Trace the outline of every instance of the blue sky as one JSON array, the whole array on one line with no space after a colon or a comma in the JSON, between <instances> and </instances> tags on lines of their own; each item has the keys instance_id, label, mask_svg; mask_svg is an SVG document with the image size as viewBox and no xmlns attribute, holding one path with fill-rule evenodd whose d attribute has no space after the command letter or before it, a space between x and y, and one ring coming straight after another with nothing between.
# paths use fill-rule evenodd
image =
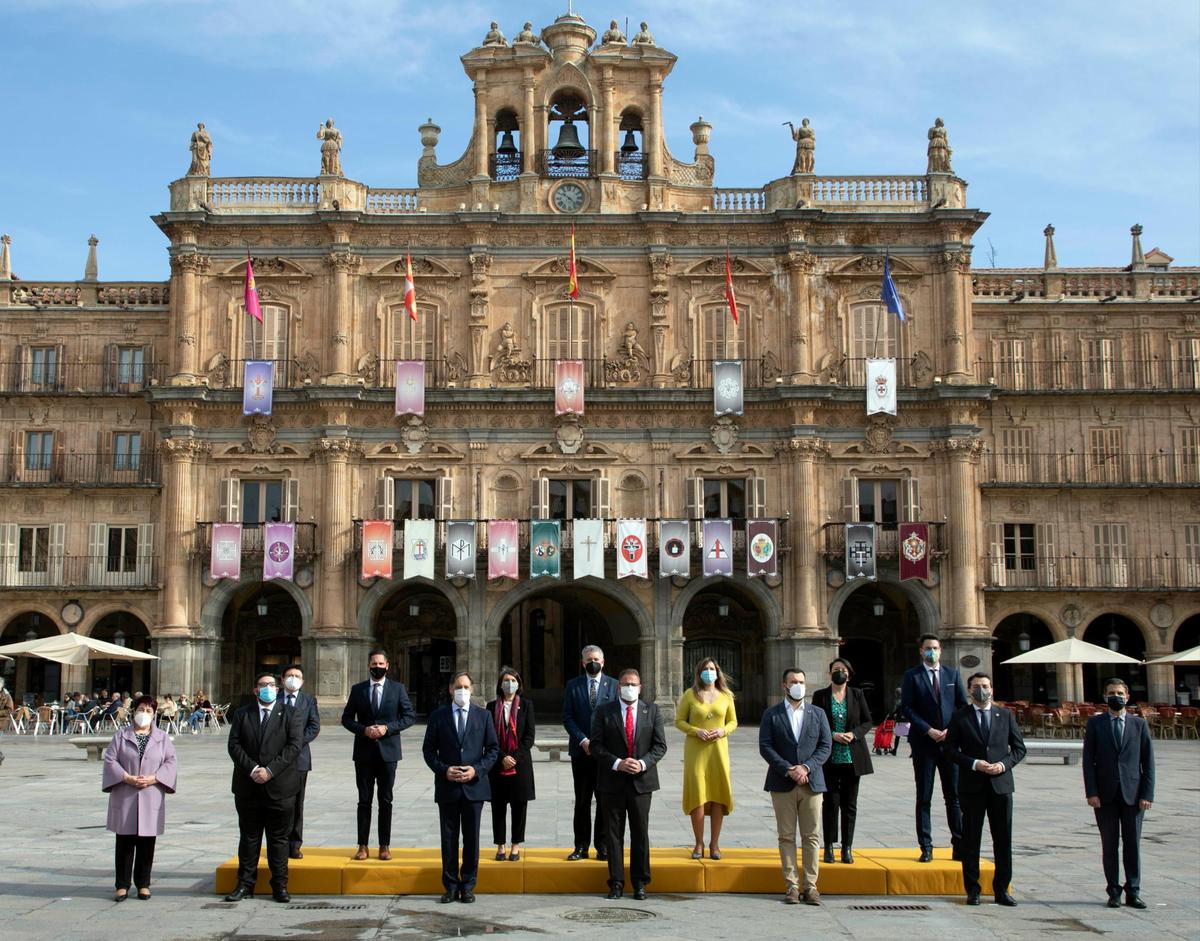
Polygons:
<instances>
[{"instance_id":1,"label":"blue sky","mask_svg":"<svg viewBox=\"0 0 1200 941\"><path fill-rule=\"evenodd\" d=\"M938 114L947 121L956 172L970 183L969 204L993 214L976 238L975 264L1004 266L1041 266L1043 226L1053 222L1060 266L1128 264L1130 224L1143 224L1145 249L1158 244L1181 264L1200 263L1200 3L1176 0L1140 7L1122 0L984 3L648 0L626 9L581 0L575 9L601 31L611 18L648 21L658 43L680 57L663 93L667 140L675 155L691 158L690 123L701 113L712 123L718 186L759 186L790 171L795 149L782 122L808 116L817 132L817 173L922 173L925 165L925 132ZM167 278L166 242L148 217L167 207L167 183L186 172L190 131L202 119L214 138L214 175L314 175L320 165L316 126L331 115L346 136L342 164L348 176L375 186L415 186L419 123L431 115L443 129L438 159L455 160L466 144L473 114L471 88L457 57L479 43L493 18L511 39L526 18L540 28L564 10L566 2L418 4L407 0L2 0L0 32L5 38L3 149L0 153L0 230L13 236L13 268L22 278L73 279L82 276L88 235L99 235L101 279Z\"/></svg>"}]
</instances>

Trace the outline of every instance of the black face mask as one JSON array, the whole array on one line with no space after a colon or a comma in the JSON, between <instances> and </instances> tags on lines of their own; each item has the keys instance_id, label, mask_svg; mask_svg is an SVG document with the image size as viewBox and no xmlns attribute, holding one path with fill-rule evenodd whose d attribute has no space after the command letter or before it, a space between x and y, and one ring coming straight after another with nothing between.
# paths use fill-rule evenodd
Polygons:
<instances>
[{"instance_id":1,"label":"black face mask","mask_svg":"<svg viewBox=\"0 0 1200 941\"><path fill-rule=\"evenodd\" d=\"M388 667L370 667L369 672L372 678L376 680L380 680L385 678L388 671Z\"/></svg>"},{"instance_id":2,"label":"black face mask","mask_svg":"<svg viewBox=\"0 0 1200 941\"><path fill-rule=\"evenodd\" d=\"M602 664L598 662L592 661L585 664L585 671L591 676L596 676L600 674L602 670Z\"/></svg>"},{"instance_id":3,"label":"black face mask","mask_svg":"<svg viewBox=\"0 0 1200 941\"><path fill-rule=\"evenodd\" d=\"M845 671L840 670L832 672L831 676L833 683L837 685L844 685L848 680L848 675Z\"/></svg>"},{"instance_id":4,"label":"black face mask","mask_svg":"<svg viewBox=\"0 0 1200 941\"><path fill-rule=\"evenodd\" d=\"M1115 712L1119 712L1125 708L1126 704L1126 699L1124 696L1116 695L1110 695L1106 698L1106 702L1110 709Z\"/></svg>"}]
</instances>

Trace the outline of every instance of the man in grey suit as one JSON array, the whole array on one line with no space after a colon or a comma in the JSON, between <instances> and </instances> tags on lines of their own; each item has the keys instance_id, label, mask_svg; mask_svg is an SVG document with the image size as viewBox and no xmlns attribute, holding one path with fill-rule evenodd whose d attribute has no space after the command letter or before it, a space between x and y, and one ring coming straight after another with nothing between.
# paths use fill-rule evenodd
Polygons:
<instances>
[{"instance_id":1,"label":"man in grey suit","mask_svg":"<svg viewBox=\"0 0 1200 941\"><path fill-rule=\"evenodd\" d=\"M310 744L319 734L321 729L318 704L314 696L301 690L304 680L302 668L298 665L293 665L284 670L284 705L296 711L302 716L304 729L303 745L296 763L301 781L295 804L292 825L289 835L289 857L294 860L303 858L302 848L303 838L303 816L307 777L312 768Z\"/></svg>"},{"instance_id":2,"label":"man in grey suit","mask_svg":"<svg viewBox=\"0 0 1200 941\"><path fill-rule=\"evenodd\" d=\"M764 790L770 792L776 820L780 856L786 886L785 903L798 904L802 897L797 865L796 833L799 826L803 846L802 853L804 878L803 901L810 905L821 905L817 887L822 803L825 786L822 767L832 751L832 737L825 714L820 708L805 706L805 676L802 670L789 667L782 676L783 701L767 710L763 715L759 732L759 753L769 765Z\"/></svg>"},{"instance_id":3,"label":"man in grey suit","mask_svg":"<svg viewBox=\"0 0 1200 941\"><path fill-rule=\"evenodd\" d=\"M1089 719L1085 729L1082 760L1087 804L1093 808L1101 837L1103 865L1107 885L1108 907L1118 909L1123 888L1126 906L1141 910L1147 907L1140 895L1140 836L1144 813L1151 808L1154 797L1154 760L1150 734L1145 720L1126 712L1130 692L1125 681L1115 677L1106 683L1104 692L1108 710ZM1119 881L1118 846L1122 849L1125 877L1124 887Z\"/></svg>"}]
</instances>

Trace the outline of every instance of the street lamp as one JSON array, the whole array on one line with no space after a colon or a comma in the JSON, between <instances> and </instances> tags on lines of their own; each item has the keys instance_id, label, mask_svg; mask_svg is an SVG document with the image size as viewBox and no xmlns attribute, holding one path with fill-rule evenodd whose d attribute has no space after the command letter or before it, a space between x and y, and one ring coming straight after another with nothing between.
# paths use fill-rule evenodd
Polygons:
<instances>
[{"instance_id":1,"label":"street lamp","mask_svg":"<svg viewBox=\"0 0 1200 941\"><path fill-rule=\"evenodd\" d=\"M1018 636L1017 641L1020 652L1028 652L1031 647L1031 640L1030 636L1026 631L1022 631Z\"/></svg>"},{"instance_id":2,"label":"street lamp","mask_svg":"<svg viewBox=\"0 0 1200 941\"><path fill-rule=\"evenodd\" d=\"M268 613L268 604L264 596L260 595L256 605L256 610L259 617L266 617Z\"/></svg>"},{"instance_id":3,"label":"street lamp","mask_svg":"<svg viewBox=\"0 0 1200 941\"><path fill-rule=\"evenodd\" d=\"M36 631L31 629L25 635L25 641L33 641L37 639L38 635Z\"/></svg>"},{"instance_id":4,"label":"street lamp","mask_svg":"<svg viewBox=\"0 0 1200 941\"><path fill-rule=\"evenodd\" d=\"M872 605L873 613L875 617L883 617L885 610L885 605L882 599L875 599Z\"/></svg>"},{"instance_id":5,"label":"street lamp","mask_svg":"<svg viewBox=\"0 0 1200 941\"><path fill-rule=\"evenodd\" d=\"M729 602L723 599L718 604L717 609L720 617L728 617L730 610Z\"/></svg>"},{"instance_id":6,"label":"street lamp","mask_svg":"<svg viewBox=\"0 0 1200 941\"><path fill-rule=\"evenodd\" d=\"M1120 644L1120 639L1115 630L1109 634L1107 638L1107 645L1111 651L1118 651Z\"/></svg>"},{"instance_id":7,"label":"street lamp","mask_svg":"<svg viewBox=\"0 0 1200 941\"><path fill-rule=\"evenodd\" d=\"M113 638L113 642L118 646L122 647L126 646L126 635L122 630L118 629L114 632Z\"/></svg>"},{"instance_id":8,"label":"street lamp","mask_svg":"<svg viewBox=\"0 0 1200 941\"><path fill-rule=\"evenodd\" d=\"M409 616L414 618L419 616L420 612L420 608L419 603L415 602L409 603L408 610Z\"/></svg>"}]
</instances>

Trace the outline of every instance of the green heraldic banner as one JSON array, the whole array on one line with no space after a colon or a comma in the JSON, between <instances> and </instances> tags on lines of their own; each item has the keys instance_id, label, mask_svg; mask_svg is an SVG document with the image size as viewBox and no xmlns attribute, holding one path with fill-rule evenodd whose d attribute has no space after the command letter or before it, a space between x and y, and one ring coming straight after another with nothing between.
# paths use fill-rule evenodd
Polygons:
<instances>
[{"instance_id":1,"label":"green heraldic banner","mask_svg":"<svg viewBox=\"0 0 1200 941\"><path fill-rule=\"evenodd\" d=\"M530 567L530 577L549 576L557 578L561 576L561 523L556 520L535 520L531 522Z\"/></svg>"}]
</instances>

